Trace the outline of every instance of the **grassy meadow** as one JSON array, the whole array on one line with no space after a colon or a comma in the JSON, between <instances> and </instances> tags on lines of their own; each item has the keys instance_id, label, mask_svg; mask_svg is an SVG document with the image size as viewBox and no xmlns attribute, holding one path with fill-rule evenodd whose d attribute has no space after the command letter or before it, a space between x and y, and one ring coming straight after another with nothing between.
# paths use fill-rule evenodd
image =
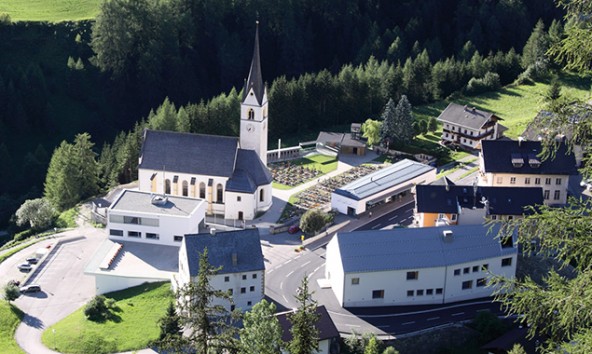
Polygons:
<instances>
[{"instance_id":1,"label":"grassy meadow","mask_svg":"<svg viewBox=\"0 0 592 354\"><path fill-rule=\"evenodd\" d=\"M3 300L0 300L0 344L1 352L7 354L17 354L24 353L17 344L14 338L14 334L17 327L20 324L23 313L16 307Z\"/></svg>"},{"instance_id":2,"label":"grassy meadow","mask_svg":"<svg viewBox=\"0 0 592 354\"><path fill-rule=\"evenodd\" d=\"M13 21L41 21L56 22L81 20L94 18L98 13L102 0L4 0L0 2L0 13L8 13Z\"/></svg>"},{"instance_id":3,"label":"grassy meadow","mask_svg":"<svg viewBox=\"0 0 592 354\"><path fill-rule=\"evenodd\" d=\"M67 353L88 353L121 352L146 348L149 341L157 339L160 332L157 322L165 314L167 306L173 299L169 282L146 284L120 291L106 294L105 297L115 299L115 310L112 317L103 322L95 322L85 319L83 307L65 318L56 324L46 329L42 336L43 344L49 348L54 349L54 344L57 351Z\"/></svg>"},{"instance_id":4,"label":"grassy meadow","mask_svg":"<svg viewBox=\"0 0 592 354\"><path fill-rule=\"evenodd\" d=\"M502 119L501 124L510 129L504 135L513 138L517 138L523 132L527 125L545 105L544 98L551 84L538 82L533 85L526 85L508 86L494 92L485 93L477 96L455 99L454 102L471 106L487 111L492 112ZM573 98L590 99L591 78L587 77L583 78L575 75L564 74L558 79L562 86L562 94ZM417 117L426 119L430 117L437 117L448 105L449 101L443 100L431 104L415 107L414 112Z\"/></svg>"}]
</instances>

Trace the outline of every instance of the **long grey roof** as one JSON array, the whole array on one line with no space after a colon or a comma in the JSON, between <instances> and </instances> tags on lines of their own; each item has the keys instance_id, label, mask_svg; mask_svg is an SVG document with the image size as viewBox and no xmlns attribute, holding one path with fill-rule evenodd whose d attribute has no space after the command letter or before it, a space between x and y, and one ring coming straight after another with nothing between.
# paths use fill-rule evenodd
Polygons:
<instances>
[{"instance_id":1,"label":"long grey roof","mask_svg":"<svg viewBox=\"0 0 592 354\"><path fill-rule=\"evenodd\" d=\"M355 200L362 200L394 186L401 185L412 179L435 169L434 167L410 160L405 159L392 165L372 173L361 178L334 191L337 195L342 195Z\"/></svg>"},{"instance_id":2,"label":"long grey roof","mask_svg":"<svg viewBox=\"0 0 592 354\"><path fill-rule=\"evenodd\" d=\"M251 193L255 192L258 186L269 184L272 182L272 176L267 167L263 163L255 151L251 150L239 149L237 156L237 161L235 170L232 176L226 183L226 190L237 192Z\"/></svg>"},{"instance_id":3,"label":"long grey roof","mask_svg":"<svg viewBox=\"0 0 592 354\"><path fill-rule=\"evenodd\" d=\"M252 88L259 104L262 104L265 88L262 78L260 61L259 44L259 36L258 32L259 24L257 20L254 48L252 60L248 78L245 84L243 95L243 101L245 100L248 94L248 91Z\"/></svg>"},{"instance_id":4,"label":"long grey roof","mask_svg":"<svg viewBox=\"0 0 592 354\"><path fill-rule=\"evenodd\" d=\"M455 103L450 103L444 111L438 116L437 121L446 122L476 130L481 128L485 124L492 119L499 120L500 118L489 112L476 109L472 107L463 106Z\"/></svg>"},{"instance_id":5,"label":"long grey roof","mask_svg":"<svg viewBox=\"0 0 592 354\"><path fill-rule=\"evenodd\" d=\"M156 196L152 193L128 190L124 190L114 202L109 209L122 212L135 212L157 214L161 215L182 216L188 216L196 210L204 200L183 197L171 196L166 196L166 202L162 204L153 204L152 199Z\"/></svg>"},{"instance_id":6,"label":"long grey roof","mask_svg":"<svg viewBox=\"0 0 592 354\"><path fill-rule=\"evenodd\" d=\"M183 241L186 246L189 270L191 276L196 276L199 271L199 256L207 247L209 263L214 267L222 267L218 274L239 273L253 271L259 271L265 269L261 248L259 232L257 228L252 228L243 230L223 232L218 232L214 235L209 234L195 234L185 235ZM235 253L237 258L236 266L233 263L233 253Z\"/></svg>"},{"instance_id":7,"label":"long grey roof","mask_svg":"<svg viewBox=\"0 0 592 354\"><path fill-rule=\"evenodd\" d=\"M347 133L327 132L321 131L317 137L316 142L320 143L329 144L334 144L342 146L355 147L365 147L366 145L365 141L356 139L353 138L351 133Z\"/></svg>"},{"instance_id":8,"label":"long grey roof","mask_svg":"<svg viewBox=\"0 0 592 354\"><path fill-rule=\"evenodd\" d=\"M502 248L497 237L498 224L490 232L488 226L480 225L461 225L457 226L419 228L400 228L389 230L373 230L338 233L336 236L344 272L348 273L382 271L439 267L483 260L490 258L514 254L518 251L514 248ZM454 234L445 239L442 233L446 230L450 230Z\"/></svg>"},{"instance_id":9,"label":"long grey roof","mask_svg":"<svg viewBox=\"0 0 592 354\"><path fill-rule=\"evenodd\" d=\"M520 215L530 213L524 209L527 206L542 205L544 201L543 196L543 191L541 187L507 187L477 186L475 191L473 186L461 185L416 185L416 207L418 212L423 213L459 213L459 207L464 208L484 208L485 204L481 201L486 200L489 206L489 214L494 215Z\"/></svg>"},{"instance_id":10,"label":"long grey roof","mask_svg":"<svg viewBox=\"0 0 592 354\"><path fill-rule=\"evenodd\" d=\"M542 144L538 141L521 141L523 142L508 140L485 140L481 142L484 165L484 171L487 173L505 173L528 174L549 174L570 175L577 174L576 161L573 152L568 153L567 148L565 144L560 144L554 157L540 162L539 166L535 167L530 164L530 161L539 161L538 155L542 152ZM515 162L521 162L521 167L515 167Z\"/></svg>"},{"instance_id":11,"label":"long grey roof","mask_svg":"<svg viewBox=\"0 0 592 354\"><path fill-rule=\"evenodd\" d=\"M151 130L145 130L140 160L139 168L144 169L160 170L190 174L229 177L233 174L238 147L238 138L234 137L219 136Z\"/></svg>"}]
</instances>

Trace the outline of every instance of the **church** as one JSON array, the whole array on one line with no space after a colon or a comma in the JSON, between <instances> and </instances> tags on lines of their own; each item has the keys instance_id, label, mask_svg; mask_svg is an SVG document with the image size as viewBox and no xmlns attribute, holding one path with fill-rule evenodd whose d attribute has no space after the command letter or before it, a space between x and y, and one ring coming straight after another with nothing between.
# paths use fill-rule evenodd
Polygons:
<instances>
[{"instance_id":1,"label":"church","mask_svg":"<svg viewBox=\"0 0 592 354\"><path fill-rule=\"evenodd\" d=\"M249 75L244 87L241 105L240 124L240 137L232 137L150 130L144 132L138 167L139 190L144 192L200 199L206 202L206 214L237 220L252 220L261 212L268 210L272 204L272 177L267 167L268 113L268 101L267 90L262 79L259 50L258 25L257 25L253 55Z\"/></svg>"}]
</instances>

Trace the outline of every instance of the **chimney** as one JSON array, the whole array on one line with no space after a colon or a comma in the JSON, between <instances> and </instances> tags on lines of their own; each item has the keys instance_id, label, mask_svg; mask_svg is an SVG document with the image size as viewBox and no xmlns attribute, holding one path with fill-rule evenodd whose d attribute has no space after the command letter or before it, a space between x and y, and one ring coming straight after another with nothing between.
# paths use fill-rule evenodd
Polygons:
<instances>
[{"instance_id":1,"label":"chimney","mask_svg":"<svg viewBox=\"0 0 592 354\"><path fill-rule=\"evenodd\" d=\"M216 235L216 228L210 228L210 234L212 235Z\"/></svg>"},{"instance_id":2,"label":"chimney","mask_svg":"<svg viewBox=\"0 0 592 354\"><path fill-rule=\"evenodd\" d=\"M453 235L453 231L451 230L445 230L441 232L443 233L442 234L444 238L445 239L450 239Z\"/></svg>"},{"instance_id":3,"label":"chimney","mask_svg":"<svg viewBox=\"0 0 592 354\"><path fill-rule=\"evenodd\" d=\"M472 112L475 113L476 112L476 108L474 107L472 107Z\"/></svg>"},{"instance_id":4,"label":"chimney","mask_svg":"<svg viewBox=\"0 0 592 354\"><path fill-rule=\"evenodd\" d=\"M518 143L519 147L521 147L521 143L525 140L524 137L520 136L519 138L518 136Z\"/></svg>"},{"instance_id":5,"label":"chimney","mask_svg":"<svg viewBox=\"0 0 592 354\"><path fill-rule=\"evenodd\" d=\"M238 261L238 257L236 252L233 252L232 255L232 264L233 266L237 266Z\"/></svg>"}]
</instances>

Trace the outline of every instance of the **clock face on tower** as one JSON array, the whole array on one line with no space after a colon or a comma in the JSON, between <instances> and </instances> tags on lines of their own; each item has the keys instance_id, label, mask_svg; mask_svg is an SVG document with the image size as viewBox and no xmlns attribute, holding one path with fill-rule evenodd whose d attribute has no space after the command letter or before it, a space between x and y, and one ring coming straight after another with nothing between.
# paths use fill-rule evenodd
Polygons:
<instances>
[{"instance_id":1,"label":"clock face on tower","mask_svg":"<svg viewBox=\"0 0 592 354\"><path fill-rule=\"evenodd\" d=\"M254 131L254 127L253 124L247 124L246 129L248 132L252 132Z\"/></svg>"}]
</instances>

